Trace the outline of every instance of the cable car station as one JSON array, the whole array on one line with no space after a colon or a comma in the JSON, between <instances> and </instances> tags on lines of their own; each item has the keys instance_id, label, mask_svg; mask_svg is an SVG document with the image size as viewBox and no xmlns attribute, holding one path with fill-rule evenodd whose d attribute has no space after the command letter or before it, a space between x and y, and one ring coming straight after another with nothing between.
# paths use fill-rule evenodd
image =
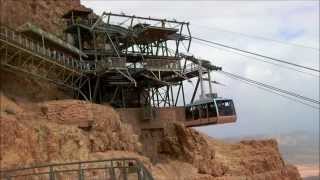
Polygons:
<instances>
[{"instance_id":1,"label":"cable car station","mask_svg":"<svg viewBox=\"0 0 320 180\"><path fill-rule=\"evenodd\" d=\"M100 16L95 15L91 10L83 9L73 9L65 14L62 18L67 23L63 38L59 38L29 23L16 30L15 31L1 24L0 39L0 51L7 51L1 55L1 65L9 70L19 71L45 79L72 90L74 98L113 106L119 113L122 119L144 124L146 129L153 128L159 128L164 121L181 121L188 127L235 122L237 117L232 99L223 99L211 90L214 82L211 77L211 71L220 71L221 67L214 66L209 61L196 58L188 54L192 38L188 22L181 22L174 20L170 20L147 17L131 16L123 14L104 13ZM185 94L185 83L192 83L191 79L197 79L191 99L188 103ZM29 71L25 68L29 65L33 65L47 71ZM205 85L209 86L209 92L205 93ZM196 95L200 88L201 93L197 99ZM185 53L181 53L183 47Z\"/></svg>"}]
</instances>

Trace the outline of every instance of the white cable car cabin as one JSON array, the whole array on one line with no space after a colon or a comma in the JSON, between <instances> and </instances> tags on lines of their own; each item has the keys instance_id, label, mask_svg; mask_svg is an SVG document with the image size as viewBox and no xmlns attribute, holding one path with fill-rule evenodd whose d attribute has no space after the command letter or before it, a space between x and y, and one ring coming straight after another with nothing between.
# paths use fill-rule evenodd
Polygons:
<instances>
[{"instance_id":1,"label":"white cable car cabin","mask_svg":"<svg viewBox=\"0 0 320 180\"><path fill-rule=\"evenodd\" d=\"M199 100L192 104L186 106L185 110L186 116L185 126L190 127L203 126L205 125L216 124L231 123L236 122L237 117L236 114L235 108L232 99L217 98L213 98L211 99Z\"/></svg>"}]
</instances>

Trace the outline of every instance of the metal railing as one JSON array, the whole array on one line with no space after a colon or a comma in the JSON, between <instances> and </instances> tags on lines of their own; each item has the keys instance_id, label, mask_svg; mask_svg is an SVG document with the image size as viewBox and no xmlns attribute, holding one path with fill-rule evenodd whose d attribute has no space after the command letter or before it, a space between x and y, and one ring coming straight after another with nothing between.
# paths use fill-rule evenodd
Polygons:
<instances>
[{"instance_id":1,"label":"metal railing","mask_svg":"<svg viewBox=\"0 0 320 180\"><path fill-rule=\"evenodd\" d=\"M95 23L97 19L89 19L91 18L87 19L79 19L73 18L75 19L69 19L65 20L67 25L67 26L76 25L85 25L90 27Z\"/></svg>"},{"instance_id":2,"label":"metal railing","mask_svg":"<svg viewBox=\"0 0 320 180\"><path fill-rule=\"evenodd\" d=\"M0 39L11 43L22 48L30 51L40 56L53 61L60 64L61 65L72 69L78 71L84 71L89 70L88 67L88 63L84 62L82 62L78 59L76 59L68 55L67 55L63 52L55 50L45 47L41 43L30 38L5 26L1 25L0 26Z\"/></svg>"},{"instance_id":3,"label":"metal railing","mask_svg":"<svg viewBox=\"0 0 320 180\"><path fill-rule=\"evenodd\" d=\"M179 61L178 60L174 60L158 59L145 59L144 63L144 67L151 70L155 69L156 70L164 70L175 71L179 71L181 70L181 66Z\"/></svg>"},{"instance_id":4,"label":"metal railing","mask_svg":"<svg viewBox=\"0 0 320 180\"><path fill-rule=\"evenodd\" d=\"M107 57L100 60L96 62L92 61L93 62L85 61L81 61L72 57L61 51L55 50L45 46L40 42L32 39L3 25L0 25L0 39L6 41L29 51L48 60L55 62L63 66L74 70L80 72L93 72L102 70L106 68L111 69L113 68L117 69L126 68L126 58L122 57ZM160 70L177 71L181 71L182 69L180 62L176 60L154 59L146 59L143 63L143 67L152 70ZM200 68L197 64L191 63L186 68L184 72L185 73L196 71Z\"/></svg>"},{"instance_id":5,"label":"metal railing","mask_svg":"<svg viewBox=\"0 0 320 180\"><path fill-rule=\"evenodd\" d=\"M199 71L200 66L199 65L194 63L189 63L191 64L187 64L183 72L185 74L192 72ZM201 70L205 72L208 70L205 68L201 67L203 69Z\"/></svg>"},{"instance_id":6,"label":"metal railing","mask_svg":"<svg viewBox=\"0 0 320 180\"><path fill-rule=\"evenodd\" d=\"M7 27L7 26L0 25L0 39L11 43L22 48L30 51L35 54L57 63L65 67L70 68L79 72L93 72L102 68L108 67L109 68L125 68L126 64L126 59L117 57L108 57L97 62L91 61L87 61L76 59L70 56L63 52L49 48L50 47L44 47L43 44L28 37Z\"/></svg>"},{"instance_id":7,"label":"metal railing","mask_svg":"<svg viewBox=\"0 0 320 180\"><path fill-rule=\"evenodd\" d=\"M9 170L4 170L0 171L0 176L1 180L21 180L19 179L28 180L121 180L154 180L151 174L144 166L139 160L131 158L122 158L120 159L97 160L95 161L85 161L66 163L53 164L36 166L32 167L15 169Z\"/></svg>"},{"instance_id":8,"label":"metal railing","mask_svg":"<svg viewBox=\"0 0 320 180\"><path fill-rule=\"evenodd\" d=\"M97 66L98 64L99 68L106 69L110 69L114 68L116 69L127 68L126 65L126 58L124 57L106 57L102 60L98 61Z\"/></svg>"}]
</instances>

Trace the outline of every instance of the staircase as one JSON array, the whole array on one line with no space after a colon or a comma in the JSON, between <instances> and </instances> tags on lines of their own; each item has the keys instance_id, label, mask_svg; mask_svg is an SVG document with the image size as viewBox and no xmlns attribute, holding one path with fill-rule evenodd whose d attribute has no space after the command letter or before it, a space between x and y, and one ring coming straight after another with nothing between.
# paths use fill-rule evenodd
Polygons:
<instances>
[{"instance_id":1,"label":"staircase","mask_svg":"<svg viewBox=\"0 0 320 180\"><path fill-rule=\"evenodd\" d=\"M27 168L23 168L8 170L0 171L0 176L1 180L18 180L22 179L26 180L154 180L151 174L144 166L139 160L135 159L125 158L119 159L98 160L94 161L83 161L68 163L51 164L47 165L41 165Z\"/></svg>"}]
</instances>

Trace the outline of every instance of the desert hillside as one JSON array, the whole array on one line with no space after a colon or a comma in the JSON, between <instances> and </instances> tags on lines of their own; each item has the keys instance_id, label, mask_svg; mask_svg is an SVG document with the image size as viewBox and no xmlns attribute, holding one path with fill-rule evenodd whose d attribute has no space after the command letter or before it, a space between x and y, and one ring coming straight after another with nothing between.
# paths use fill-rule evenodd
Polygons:
<instances>
[{"instance_id":1,"label":"desert hillside","mask_svg":"<svg viewBox=\"0 0 320 180\"><path fill-rule=\"evenodd\" d=\"M63 35L62 34L63 28L62 28L64 24L61 18L68 10L75 8L84 8L80 4L80 0L27 0L23 1L15 0L0 0L0 18L0 22L14 28L18 27L22 25L27 22L31 22L47 31L54 33L59 36Z\"/></svg>"},{"instance_id":2,"label":"desert hillside","mask_svg":"<svg viewBox=\"0 0 320 180\"><path fill-rule=\"evenodd\" d=\"M123 123L114 109L105 105L99 105L77 100L69 100L47 101L37 103L33 102L19 102L11 99L1 92L1 130L0 134L1 140L1 168L5 169L51 162L67 162L81 160L87 160L104 159L120 157L136 157L145 163L156 179L241 179L245 178L254 179L300 179L296 168L285 164L279 153L276 141L272 140L250 141L250 140L232 144L213 139L192 129L187 129L182 125L174 123L169 123L163 132L135 132L130 124ZM88 119L95 121L93 127L90 131L78 128L78 122Z\"/></svg>"}]
</instances>

